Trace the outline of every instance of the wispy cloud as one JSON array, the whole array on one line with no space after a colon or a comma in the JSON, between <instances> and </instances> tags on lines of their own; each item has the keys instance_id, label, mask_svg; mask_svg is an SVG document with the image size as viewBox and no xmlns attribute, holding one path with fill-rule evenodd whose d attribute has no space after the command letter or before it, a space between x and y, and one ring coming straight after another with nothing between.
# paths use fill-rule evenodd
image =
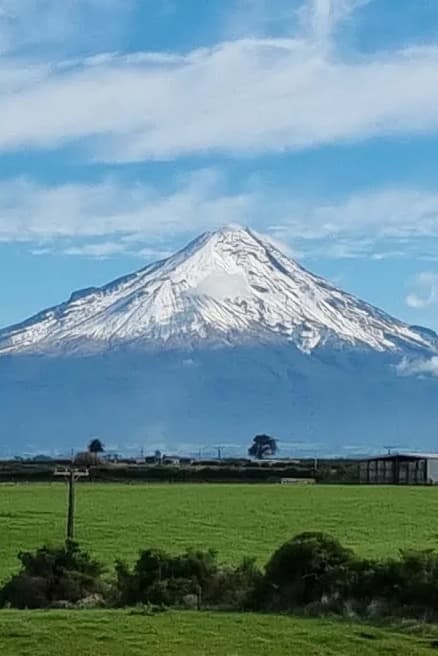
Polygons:
<instances>
[{"instance_id":1,"label":"wispy cloud","mask_svg":"<svg viewBox=\"0 0 438 656\"><path fill-rule=\"evenodd\" d=\"M422 359L412 360L404 359L397 367L399 375L418 375L422 376L426 375L433 376L438 376L438 355L428 359Z\"/></svg>"},{"instance_id":2,"label":"wispy cloud","mask_svg":"<svg viewBox=\"0 0 438 656\"><path fill-rule=\"evenodd\" d=\"M416 275L410 286L412 288L406 298L406 302L409 307L417 309L421 309L429 307L433 305L438 305L438 272L422 272Z\"/></svg>"},{"instance_id":3,"label":"wispy cloud","mask_svg":"<svg viewBox=\"0 0 438 656\"><path fill-rule=\"evenodd\" d=\"M162 256L199 232L228 223L245 224L262 233L296 258L322 257L336 259L369 258L433 257L438 248L438 192L428 190L391 188L346 196L330 204L317 199L301 199L284 188L266 188L242 181L240 187L218 169L200 169L155 185L112 177L93 184L78 183L46 186L24 178L0 182L0 242L28 242L33 252L43 253L54 248L67 254L103 257L119 253ZM432 273L422 273L412 284L407 301L412 306L431 304L438 293L438 282Z\"/></svg>"},{"instance_id":4,"label":"wispy cloud","mask_svg":"<svg viewBox=\"0 0 438 656\"><path fill-rule=\"evenodd\" d=\"M4 151L25 147L54 148L66 142L87 143L89 157L115 162L175 158L191 154L210 152L227 152L235 155L304 149L327 144L357 141L376 136L436 132L438 128L438 87L435 82L438 65L438 47L421 47L370 55L346 61L319 42L327 40L336 25L362 3L356 2L317 0L305 5L313 26L311 32L302 29L292 38L243 38L188 52L166 57L161 53L140 53L137 57L116 54L46 67L43 75L39 64L37 76L29 73L30 63L10 62L19 81L12 92L10 88L0 90L0 149Z\"/></svg>"},{"instance_id":5,"label":"wispy cloud","mask_svg":"<svg viewBox=\"0 0 438 656\"><path fill-rule=\"evenodd\" d=\"M44 253L50 244L56 244L57 249L71 255L87 255L101 257L121 252L147 254L147 249L154 243L153 254L165 254L167 248L161 244L162 240L181 235L189 235L231 221L245 224L254 199L244 194L228 194L220 176L214 170L201 170L176 180L173 187L159 192L154 187L139 183L123 183L113 180L107 180L99 184L67 184L47 187L22 179L0 183L0 242L30 242L34 252ZM72 239L79 243L69 243Z\"/></svg>"},{"instance_id":6,"label":"wispy cloud","mask_svg":"<svg viewBox=\"0 0 438 656\"><path fill-rule=\"evenodd\" d=\"M309 0L302 5L300 12L302 24L306 27L311 37L321 45L327 45L330 41L337 27L351 17L356 10L370 3L371 0Z\"/></svg>"},{"instance_id":7,"label":"wispy cloud","mask_svg":"<svg viewBox=\"0 0 438 656\"><path fill-rule=\"evenodd\" d=\"M396 187L389 187L350 194L332 202L310 204L293 209L289 218L285 218L281 225L275 226L275 231L284 238L319 239L330 237L339 240L346 236L360 237L362 245L372 245L378 240L390 240L394 245L417 238L438 238L438 191L418 188ZM391 248L392 254L401 250Z\"/></svg>"}]
</instances>

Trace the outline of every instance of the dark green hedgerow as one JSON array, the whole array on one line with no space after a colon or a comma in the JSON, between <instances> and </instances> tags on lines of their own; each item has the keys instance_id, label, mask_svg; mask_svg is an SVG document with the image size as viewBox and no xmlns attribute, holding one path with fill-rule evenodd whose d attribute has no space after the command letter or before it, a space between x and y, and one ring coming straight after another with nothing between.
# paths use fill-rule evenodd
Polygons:
<instances>
[{"instance_id":1,"label":"dark green hedgerow","mask_svg":"<svg viewBox=\"0 0 438 656\"><path fill-rule=\"evenodd\" d=\"M20 553L21 571L7 582L0 591L0 605L21 608L45 608L60 605L80 607L88 605L177 607L239 610L284 611L319 614L326 613L355 614L359 617L411 617L436 621L438 617L438 551L402 552L398 558L377 561L359 558L353 551L344 547L335 539L322 533L303 533L284 544L273 555L262 572L251 559L244 559L238 567L226 567L219 564L215 552L191 550L176 556L157 549L144 550L132 568L117 560L113 580L105 579L103 567L73 543L60 547L44 547L33 553Z\"/></svg>"}]
</instances>

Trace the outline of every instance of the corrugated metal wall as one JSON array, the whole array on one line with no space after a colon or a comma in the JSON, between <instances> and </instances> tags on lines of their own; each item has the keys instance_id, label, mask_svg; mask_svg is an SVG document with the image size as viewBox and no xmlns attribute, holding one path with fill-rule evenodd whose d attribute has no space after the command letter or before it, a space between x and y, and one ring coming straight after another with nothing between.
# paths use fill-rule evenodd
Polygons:
<instances>
[{"instance_id":1,"label":"corrugated metal wall","mask_svg":"<svg viewBox=\"0 0 438 656\"><path fill-rule=\"evenodd\" d=\"M394 456L390 458L384 458L365 461L360 464L360 482L371 484L402 484L409 485L433 483L438 483L438 459L412 458Z\"/></svg>"},{"instance_id":2,"label":"corrugated metal wall","mask_svg":"<svg viewBox=\"0 0 438 656\"><path fill-rule=\"evenodd\" d=\"M434 484L438 483L438 459L429 459L427 462L427 476L428 482L434 483Z\"/></svg>"},{"instance_id":3,"label":"corrugated metal wall","mask_svg":"<svg viewBox=\"0 0 438 656\"><path fill-rule=\"evenodd\" d=\"M391 459L376 459L362 462L360 466L360 479L361 483L378 484L392 484L396 482L395 475L395 462Z\"/></svg>"}]
</instances>

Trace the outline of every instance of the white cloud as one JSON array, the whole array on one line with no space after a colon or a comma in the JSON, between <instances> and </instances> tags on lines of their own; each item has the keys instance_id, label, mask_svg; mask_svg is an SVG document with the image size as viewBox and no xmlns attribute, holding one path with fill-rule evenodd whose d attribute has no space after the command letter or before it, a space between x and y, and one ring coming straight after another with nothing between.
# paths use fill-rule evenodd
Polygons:
<instances>
[{"instance_id":1,"label":"white cloud","mask_svg":"<svg viewBox=\"0 0 438 656\"><path fill-rule=\"evenodd\" d=\"M359 57L351 61L341 60L333 50L324 48L314 34L327 34L359 3L318 1L310 13L315 23L310 34L304 30L292 38L264 38L240 39L166 58L162 53L139 53L137 57L114 54L45 68L45 74L32 75L30 62L10 61L20 82L12 92L10 88L0 89L0 150L7 151L25 147L54 148L66 142L87 143L91 157L112 161L127 161L174 158L194 153L221 152L240 154L296 150L327 144L355 141L377 136L436 132L438 128L438 86L435 79L438 66L438 47L420 47Z\"/></svg>"},{"instance_id":2,"label":"white cloud","mask_svg":"<svg viewBox=\"0 0 438 656\"><path fill-rule=\"evenodd\" d=\"M289 218L285 218L281 225L276 226L277 233L285 238L323 239L328 237L340 239L344 236L361 236L362 246L372 246L377 239L389 239L397 243L415 238L423 238L438 237L438 191L416 188L391 187L356 193L333 202L319 203L293 208Z\"/></svg>"},{"instance_id":3,"label":"white cloud","mask_svg":"<svg viewBox=\"0 0 438 656\"><path fill-rule=\"evenodd\" d=\"M110 256L118 254L123 254L127 253L127 246L122 242L110 242L105 241L101 242L84 244L77 246L72 246L62 249L62 253L68 255L73 255L93 257L100 259L103 259Z\"/></svg>"},{"instance_id":4,"label":"white cloud","mask_svg":"<svg viewBox=\"0 0 438 656\"><path fill-rule=\"evenodd\" d=\"M121 255L134 256L143 260L154 261L165 259L172 255L174 251L161 249L158 244L154 247L144 247L142 244L143 240L148 239L148 235L137 235L134 241L129 238L123 237L118 241L100 241L88 243L79 243L73 246L65 246L58 243L46 248L32 248L31 253L37 255L47 255L55 252L58 254L100 259L105 259L117 255Z\"/></svg>"},{"instance_id":5,"label":"white cloud","mask_svg":"<svg viewBox=\"0 0 438 656\"><path fill-rule=\"evenodd\" d=\"M134 181L128 183L113 177L94 184L64 184L45 186L24 178L0 182L0 242L28 242L33 253L42 254L51 249L70 255L81 255L100 258L118 254L132 254L145 258L164 257L180 243L205 230L231 223L248 225L292 257L320 257L336 259L367 258L380 259L410 257L432 258L438 247L438 193L426 190L392 189L352 195L330 203L299 198L283 188L274 189L242 182L240 188L230 190L230 181L216 169L201 169L156 186ZM407 302L412 306L434 302L437 282L430 273L425 273L412 283Z\"/></svg>"},{"instance_id":6,"label":"white cloud","mask_svg":"<svg viewBox=\"0 0 438 656\"><path fill-rule=\"evenodd\" d=\"M425 359L411 360L405 359L399 364L397 368L400 375L427 375L438 376L438 356L435 356L429 359Z\"/></svg>"},{"instance_id":7,"label":"white cloud","mask_svg":"<svg viewBox=\"0 0 438 656\"><path fill-rule=\"evenodd\" d=\"M199 282L198 286L193 291L194 294L204 294L213 298L216 300L221 301L227 298L246 298L251 297L251 290L247 281L244 276L238 273L232 273L224 271L218 272L209 275Z\"/></svg>"},{"instance_id":8,"label":"white cloud","mask_svg":"<svg viewBox=\"0 0 438 656\"><path fill-rule=\"evenodd\" d=\"M31 242L39 253L51 243L56 243L57 247L68 254L81 254L101 257L119 252L140 252L146 256L150 241L154 243L153 252L163 254L167 251L159 245L162 238L168 239L176 235L190 234L230 222L245 223L254 201L248 194L227 194L220 176L211 170L202 170L177 180L173 188L158 192L151 186L140 183L124 184L114 180L108 180L98 184L66 184L50 187L38 185L28 180L22 179L0 183L0 242ZM71 239L80 240L79 244L64 244Z\"/></svg>"},{"instance_id":9,"label":"white cloud","mask_svg":"<svg viewBox=\"0 0 438 656\"><path fill-rule=\"evenodd\" d=\"M307 28L314 39L321 43L325 43L329 42L337 26L348 18L359 8L369 4L370 0L308 0L308 2L304 3L301 10L301 18L303 23Z\"/></svg>"},{"instance_id":10,"label":"white cloud","mask_svg":"<svg viewBox=\"0 0 438 656\"><path fill-rule=\"evenodd\" d=\"M410 292L406 298L406 302L409 307L417 309L422 309L436 304L438 305L438 272L423 272L418 274L412 282Z\"/></svg>"}]
</instances>

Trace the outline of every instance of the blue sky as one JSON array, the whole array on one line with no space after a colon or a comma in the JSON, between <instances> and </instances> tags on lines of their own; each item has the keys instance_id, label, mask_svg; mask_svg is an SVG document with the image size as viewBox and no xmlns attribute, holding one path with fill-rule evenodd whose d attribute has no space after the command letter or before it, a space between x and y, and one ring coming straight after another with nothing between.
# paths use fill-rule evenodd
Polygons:
<instances>
[{"instance_id":1,"label":"blue sky","mask_svg":"<svg viewBox=\"0 0 438 656\"><path fill-rule=\"evenodd\" d=\"M429 0L158 0L0 0L0 327L16 322L43 308L64 300L73 289L101 284L171 252L202 231L227 223L243 223L280 241L303 265L409 322L438 328L438 2Z\"/></svg>"}]
</instances>

